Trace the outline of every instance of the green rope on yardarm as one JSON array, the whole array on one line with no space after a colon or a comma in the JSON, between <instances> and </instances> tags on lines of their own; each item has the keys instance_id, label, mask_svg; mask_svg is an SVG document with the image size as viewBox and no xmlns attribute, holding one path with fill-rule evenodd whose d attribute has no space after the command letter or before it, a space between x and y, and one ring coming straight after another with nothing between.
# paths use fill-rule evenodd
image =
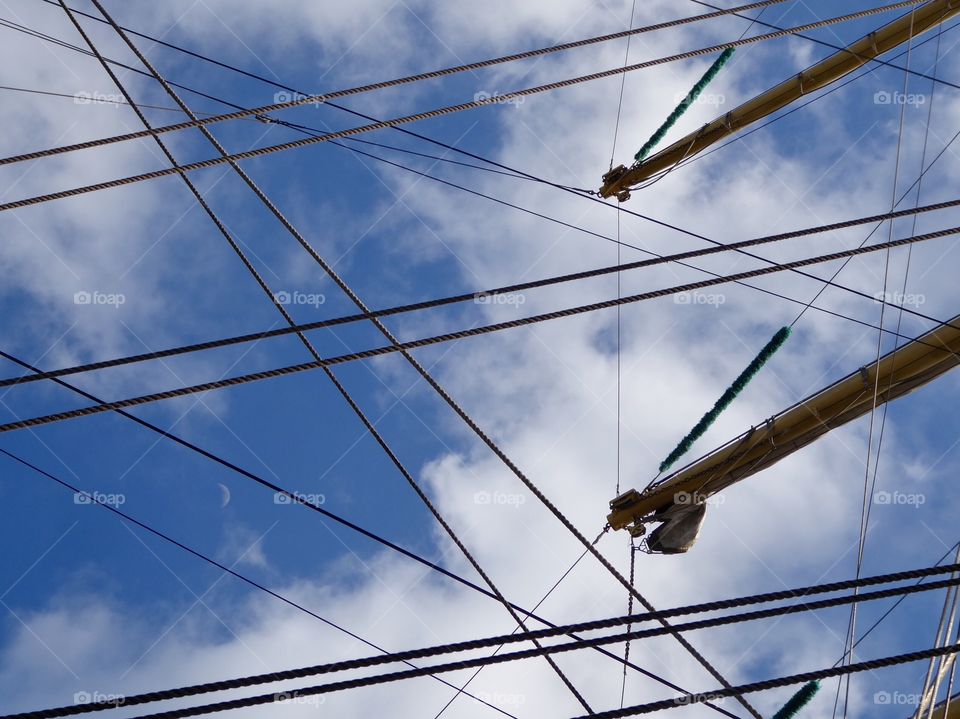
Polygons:
<instances>
[{"instance_id":1,"label":"green rope on yardarm","mask_svg":"<svg viewBox=\"0 0 960 719\"><path fill-rule=\"evenodd\" d=\"M740 374L717 401L712 409L708 411L660 465L659 469L661 473L668 469L673 463L689 450L696 440L700 438L719 416L748 384L770 358L776 353L789 337L792 331L789 326L783 326L761 350L744 371Z\"/></svg>"},{"instance_id":2,"label":"green rope on yardarm","mask_svg":"<svg viewBox=\"0 0 960 719\"><path fill-rule=\"evenodd\" d=\"M635 160L638 164L643 161L649 153L661 140L714 78L734 53L735 48L726 48L663 123L651 137L635 155Z\"/></svg>"},{"instance_id":3,"label":"green rope on yardarm","mask_svg":"<svg viewBox=\"0 0 960 719\"><path fill-rule=\"evenodd\" d=\"M813 697L818 691L820 687L819 681L811 681L806 684L791 697L789 701L770 719L792 719Z\"/></svg>"}]
</instances>

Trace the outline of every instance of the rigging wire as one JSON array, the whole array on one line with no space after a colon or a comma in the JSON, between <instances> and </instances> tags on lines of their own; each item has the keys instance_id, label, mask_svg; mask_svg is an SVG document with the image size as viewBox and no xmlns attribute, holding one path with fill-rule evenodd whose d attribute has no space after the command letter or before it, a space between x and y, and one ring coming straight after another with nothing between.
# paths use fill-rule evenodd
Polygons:
<instances>
[{"instance_id":1,"label":"rigging wire","mask_svg":"<svg viewBox=\"0 0 960 719\"><path fill-rule=\"evenodd\" d=\"M929 205L870 216L738 242L663 256L655 255L654 259L633 262L488 289L454 295L375 311L344 316L187 345L16 377L0 379L0 388L25 383L109 368L250 342L351 323L374 317L384 317L475 300L479 297L497 296L620 272L672 262L683 264L681 260L710 255L732 249L758 245L843 229L875 222L960 206L960 198ZM812 308L877 330L877 326L819 307ZM805 306L809 304L751 285L743 285ZM942 325L949 324L916 311L905 310L916 316ZM839 287L871 301L879 301L871 295L837 285ZM903 339L916 340L884 328L884 332ZM718 277L722 276L688 265L684 265ZM810 276L822 283L822 278Z\"/></svg>"},{"instance_id":2,"label":"rigging wire","mask_svg":"<svg viewBox=\"0 0 960 719\"><path fill-rule=\"evenodd\" d=\"M839 667L809 672L742 685L729 689L722 689L700 694L682 696L627 708L599 713L593 719L617 719L621 717L634 716L703 702L709 699L718 699L815 681L914 662L938 656L960 653L960 643L945 647L906 653ZM155 716L150 719L175 719L180 714L170 713L166 715ZM578 717L574 719L588 719L585 717Z\"/></svg>"},{"instance_id":3,"label":"rigging wire","mask_svg":"<svg viewBox=\"0 0 960 719\"><path fill-rule=\"evenodd\" d=\"M580 562L588 554L585 549L580 555L541 598L531 611L535 612L551 595L572 572ZM433 719L437 719L450 707L462 690L466 688L482 671L483 667L479 667L467 680L458 691L440 710ZM600 540L610 529L609 524L597 535L592 545L596 546ZM497 646L492 654L497 655L506 643L502 643ZM625 669L630 666L629 657L625 657L623 664ZM518 624L510 635L514 635L522 628Z\"/></svg>"},{"instance_id":4,"label":"rigging wire","mask_svg":"<svg viewBox=\"0 0 960 719\"><path fill-rule=\"evenodd\" d=\"M779 266L770 266L647 292L497 323L477 326L466 329L400 343L396 338L388 338L391 344L370 349L299 364L270 369L126 399L97 404L81 408L0 424L0 433L159 401L311 370L398 352L407 357L410 350L441 343L562 318L718 285L741 279L746 279L883 250L960 234L960 226L938 231L790 262ZM941 326L956 326L942 321ZM934 347L952 354L952 352L941 347Z\"/></svg>"},{"instance_id":5,"label":"rigging wire","mask_svg":"<svg viewBox=\"0 0 960 719\"><path fill-rule=\"evenodd\" d=\"M137 519L99 498L95 493L91 494L48 472L29 461L0 447L0 453L41 475L50 479L71 492L76 496L84 496L87 504L94 504L110 511L118 517L131 523L228 574L261 591L314 618L381 653L388 653L386 649L372 642L258 582L213 559L207 555L175 539L171 536ZM518 719L515 715L475 695L465 692L471 698L513 719ZM441 677L433 676L435 680L453 688L457 687ZM399 660L411 667L416 666L405 660Z\"/></svg>"},{"instance_id":6,"label":"rigging wire","mask_svg":"<svg viewBox=\"0 0 960 719\"><path fill-rule=\"evenodd\" d=\"M190 56L232 71L305 98L310 93L306 93L272 79L220 61L155 37L134 31L128 31L133 34ZM758 127L751 129L713 149L695 156L683 162L682 166L696 161L745 137L814 102L844 86L873 72L865 71L859 75L834 86L829 90L806 102L766 122ZM505 167L491 160L451 145L417 133L402 127L393 127L394 130L418 139L473 158L498 167ZM330 106L358 117L373 121L378 121L378 119L333 102L327 102ZM750 21L751 25L756 22L773 29L782 30L783 28L759 20L766 8L762 8L760 14L754 19L735 13L731 13L738 17ZM798 33L796 37L836 49L843 49L838 46L834 46L812 37ZM875 58L867 58L871 64L880 64L900 70L905 69L900 66ZM101 23L105 23L103 19L78 10L74 11ZM172 84L176 86L205 97L209 96L182 85ZM525 174L520 176L537 182L544 182L531 175ZM149 74L135 68L123 66L127 69L149 76ZM890 59L895 60L903 56L906 52L901 52ZM917 43L917 48L927 43L930 39ZM956 27L960 23L956 23L948 28L948 32ZM231 103L223 103L238 109L243 109ZM55 0L43 0L50 4L56 4ZM364 142L356 138L349 138L355 142ZM68 47L84 52L81 48L77 48L68 45ZM720 9L708 4L706 5L719 11ZM574 190L575 188L563 187L563 189ZM399 148L392 148L402 151L410 152ZM482 168L491 171L496 171L489 168ZM438 158L430 156L433 160ZM442 159L447 162L447 157ZM581 190L580 192L591 192Z\"/></svg>"},{"instance_id":7,"label":"rigging wire","mask_svg":"<svg viewBox=\"0 0 960 719\"><path fill-rule=\"evenodd\" d=\"M914 716L918 718L925 714L929 718L936 703L936 697L942 677L942 666L937 670L937 662L931 658L925 677L922 691L920 693L920 702ZM959 597L956 592L957 587L951 587L946 590L946 594L934 640L934 646L940 646L950 641L956 615L957 601ZM960 559L960 551L958 551L956 559ZM933 695L928 697L928 691ZM929 711L923 711L928 707Z\"/></svg>"},{"instance_id":8,"label":"rigging wire","mask_svg":"<svg viewBox=\"0 0 960 719\"><path fill-rule=\"evenodd\" d=\"M906 598L906 596L902 596L894 602L891 605L856 641L852 647L855 648L866 639L866 637L879 627ZM947 557L952 552L960 547L960 542L957 542L946 551L938 560L934 566L939 566ZM842 663L845 655L842 654L840 658L832 666L836 666ZM919 578L917 583L922 583L925 578Z\"/></svg>"},{"instance_id":9,"label":"rigging wire","mask_svg":"<svg viewBox=\"0 0 960 719\"><path fill-rule=\"evenodd\" d=\"M149 422L122 410L115 410L118 414L212 461L273 491L275 495L283 495L288 503L298 504L317 512L341 525L450 579L492 599L496 598L490 591L415 553L316 504L300 493L285 489L225 459ZM664 685L679 691L683 691L679 686L631 662L631 668ZM95 402L102 401L94 395L55 377L54 383ZM513 608L547 627L556 627L556 624L514 603ZM29 370L39 372L38 368L0 349L0 356ZM620 657L598 646L596 651L618 662L623 661ZM714 707L718 712L726 714L733 719L738 719L722 708Z\"/></svg>"},{"instance_id":10,"label":"rigging wire","mask_svg":"<svg viewBox=\"0 0 960 719\"><path fill-rule=\"evenodd\" d=\"M312 95L270 78L243 69L155 37L126 28L122 28L130 33L203 61L237 73L302 97ZM498 167L504 166L481 156L470 153L444 142L417 133L402 127L394 127L393 130L421 140ZM693 157L683 163L685 165L695 161L762 128L793 112L792 109L756 128L750 130L718 147ZM785 28L760 21L760 18L766 10L766 6L760 9L760 13L754 19L734 12L744 8L732 8L727 11L735 16L750 21L751 25L755 22L772 29L781 30ZM373 121L378 121L378 119L331 101L325 104L358 117ZM846 81L796 108L804 107L831 93L836 89L864 76L873 71L866 71L856 77ZM880 58L867 58L871 64L879 64L900 70L905 68L879 59ZM827 44L823 41L797 32L796 37L822 45ZM105 24L103 19L88 13L74 9L76 13ZM181 85L170 82L174 86L208 97L204 94ZM149 74L134 68L124 66L125 68L149 77ZM531 175L525 174L521 176L534 181L543 181ZM905 51L893 56L890 60L896 60L903 56ZM42 0L48 4L56 5L56 0ZM929 41L929 38L917 44L917 48ZM707 5L713 9L720 11L725 9ZM243 109L231 103L225 103L237 109ZM845 49L838 46L827 45L836 49ZM950 27L948 31L960 24L956 23ZM362 140L352 138L356 143ZM568 187L564 189L572 190L576 188ZM938 78L934 81L940 82ZM744 36L746 32L739 37Z\"/></svg>"},{"instance_id":11,"label":"rigging wire","mask_svg":"<svg viewBox=\"0 0 960 719\"><path fill-rule=\"evenodd\" d=\"M360 420L368 433L372 436L446 533L510 615L525 630L524 621L508 601L429 498L386 441L329 367L325 367L324 372ZM93 4L171 98L194 122L198 119L131 40L119 27L98 0L92 0ZM132 100L108 64L103 59L90 39L63 0L58 1L114 83L121 89L128 101ZM230 162L231 167L260 199L295 236L293 229L252 180L236 163ZM291 327L295 322L261 277L239 251L241 258L264 292ZM585 710L592 715L592 709L585 699L551 657L544 658ZM198 200L235 250L239 248L189 180L188 185ZM228 152L202 124L198 129L224 158ZM304 334L297 335L316 362L322 358ZM155 133L154 137L175 168L178 164ZM137 114L149 130L150 124L138 109Z\"/></svg>"},{"instance_id":12,"label":"rigging wire","mask_svg":"<svg viewBox=\"0 0 960 719\"><path fill-rule=\"evenodd\" d=\"M441 673L529 658L546 653L553 654L571 651L610 640L607 636L568 644L555 644L547 647L514 652L510 654L461 660L414 669L401 670L382 674L337 681L288 691L248 696L242 698L142 715L137 719L176 719L268 704L299 698L370 686L374 686L426 676L431 672ZM598 718L629 716L730 697L743 699L743 694L825 678L844 676L853 673L954 654L960 651L960 643L882 658L737 686L728 687L705 693L691 694L641 705L587 715ZM82 704L55 710L45 710L6 716L1 719L51 719L81 713L73 710L79 709L82 713L117 708L116 702L104 705ZM635 632L634 637L666 632L664 627ZM130 706L132 698L126 696L123 706ZM173 694L173 690L156 694ZM702 624L716 621L707 619Z\"/></svg>"},{"instance_id":13,"label":"rigging wire","mask_svg":"<svg viewBox=\"0 0 960 719\"><path fill-rule=\"evenodd\" d=\"M58 92L4 85L0 85L0 90L69 99L73 100L74 104L87 105L96 105L131 106L126 100L114 99L107 99L95 96L84 96L80 93L71 94ZM176 108L142 103L138 103L139 107L164 111L181 112ZM210 116L215 113L197 111L198 115ZM248 120L252 122L257 120Z\"/></svg>"},{"instance_id":14,"label":"rigging wire","mask_svg":"<svg viewBox=\"0 0 960 719\"><path fill-rule=\"evenodd\" d=\"M621 456L622 428L622 326L621 305L616 307L616 402L615 475L616 480L614 496L620 496L622 462ZM626 73L620 75L621 79L609 166L612 170L615 158L625 87ZM621 214L618 210L616 217L616 264L620 265L622 261L621 250ZM629 581L631 586L635 586L635 554L633 540L631 537L628 542L629 560L630 564ZM623 707L628 673L624 670L622 674L620 701L621 708ZM616 272L616 296L618 300L622 295L622 273ZM623 67L628 65L632 35L628 36L625 47ZM636 7L636 0L632 0L628 28L632 30ZM627 597L627 613L632 615L634 596L628 590ZM624 643L623 657L625 662L629 661L630 641Z\"/></svg>"},{"instance_id":15,"label":"rigging wire","mask_svg":"<svg viewBox=\"0 0 960 719\"><path fill-rule=\"evenodd\" d=\"M414 173L451 186L494 201L534 215L546 219L553 221L565 226L574 227L581 231L616 242L617 240L590 231L583 228L576 228L576 227L539 213L533 212L524 208L514 205L511 203L500 200L461 186L433 176L428 174L417 171L403 165L398 164L377 156L352 148L347 148L346 149L358 154L365 155L386 163ZM433 140L428 137L419 135L403 128L395 127L394 129L419 138L432 143L440 145L464 155L473 157L487 163L502 167L515 173L519 173L526 178L539 182L544 183L569 192L573 192L579 196L583 196L580 192L568 187L543 180L527 173L523 173L519 170L515 170L494 162L488 159L459 149L453 146ZM670 224L662 222L653 218L642 215L633 211L627 210L621 206L617 206L617 210L621 212L624 211L641 218L669 228L712 243L716 245L720 246L721 244L697 234L688 231ZM804 313L820 295L825 286L817 294L811 302L804 305L804 309L794 321L794 325ZM744 285L775 296L780 297L789 301L795 301L790 298L784 297L768 290L750 285ZM954 137L941 151L931 163L931 167L940 157L953 142L960 133L959 131ZM299 126L277 120L271 120L274 122L303 130L304 130L303 126ZM376 120L376 119L361 113L357 113L346 108L342 108L348 111L370 120ZM628 244L629 243L622 243L633 248L647 253L656 256L656 254ZM240 107L233 104L217 98L212 98L218 100L218 101L233 107ZM838 274L846 265L846 261L834 275L834 279ZM194 90L191 91L206 97L212 97ZM607 204L596 198L590 198L605 205ZM335 141L332 143L338 146L345 147L345 146ZM928 167L921 173L921 177L930 168ZM749 257L757 257L751 254L746 253ZM828 311L816 308L823 312L830 312ZM909 187L908 190L904 195L905 196L909 193ZM652 483L655 483L657 478L655 477ZM185 86L176 85L180 88ZM211 62L216 62L218 61L211 60ZM848 289L841 286L840 287L844 289ZM135 68L127 68L133 70ZM177 83L169 83L174 85ZM240 72L245 72L243 71L237 70ZM183 51L187 52L191 51ZM706 273L710 274L714 273Z\"/></svg>"},{"instance_id":16,"label":"rigging wire","mask_svg":"<svg viewBox=\"0 0 960 719\"><path fill-rule=\"evenodd\" d=\"M870 413L860 523L856 564L856 575L860 576L864 559L873 489L875 485L877 468L880 460L880 451L878 447L874 471L873 487L870 482L870 463L879 393L879 373L874 377L872 405ZM890 203L890 210L895 209L897 202L897 192L900 173L903 137L906 121L905 110L907 104L903 103L900 107L898 131ZM852 659L852 646L856 636L857 609L855 604L850 607L845 648L848 664ZM882 296L886 299L890 267L891 249L885 252ZM843 708L843 719L847 719L849 706L851 677L847 675L845 681ZM912 57L913 19L915 14L911 13L911 21L907 51L906 67L910 67ZM875 363L879 363L882 351L883 333L878 331ZM884 327L886 305L880 305L879 327ZM905 72L903 76L903 92L905 98L909 85L909 74ZM893 220L888 222L888 239L893 238ZM834 715L837 711L835 702ZM840 685L838 681L838 694Z\"/></svg>"},{"instance_id":17,"label":"rigging wire","mask_svg":"<svg viewBox=\"0 0 960 719\"><path fill-rule=\"evenodd\" d=\"M0 204L0 212L101 190L137 183L183 172L189 172L238 161L352 136L371 131L443 116L500 102L500 97L491 97L337 131L321 135L182 164L177 168L166 168ZM787 36L801 31L825 27L900 8L920 4L927 0L901 0L896 3L819 21L780 31L759 35L630 65L623 69L617 68L515 91L505 94L511 98L519 98L588 82L628 72L713 53L726 49ZM208 124L216 118L205 118L154 128L151 132L141 131L0 159L0 165L39 158L74 150L87 149L117 142ZM307 101L299 100L219 115L220 121L261 114L278 108L293 107ZM321 102L324 96L314 96L308 101Z\"/></svg>"},{"instance_id":18,"label":"rigging wire","mask_svg":"<svg viewBox=\"0 0 960 719\"><path fill-rule=\"evenodd\" d=\"M431 658L503 644L523 642L535 636L542 638L652 621L663 618L694 615L725 609L806 597L811 595L835 592L852 587L867 587L918 577L925 578L949 573L951 577L922 585L915 584L882 589L855 595L850 594L694 620L675 625L678 630L686 632L823 610L852 603L874 601L895 596L906 596L960 585L959 564L918 569L766 593L625 616L583 622L532 632L494 636L379 655L345 660L194 685L125 696L123 706L128 707L248 687L384 665L399 661ZM481 667L529 658L546 653L563 653L617 642L627 635L638 639L660 636L670 632L670 628L661 626L596 637L493 656L484 656L416 669L420 672L433 670L439 673L474 667ZM0 719L51 719L118 708L114 701L94 702L2 716ZM368 677L375 684L419 676L406 671Z\"/></svg>"},{"instance_id":19,"label":"rigging wire","mask_svg":"<svg viewBox=\"0 0 960 719\"><path fill-rule=\"evenodd\" d=\"M133 34L190 56L287 91L302 97L308 94L277 81L217 60L191 50L145 34L134 31L128 31ZM755 128L751 129L719 146L683 162L684 166L729 145L750 134L769 125L799 109L803 108L842 87L872 72L867 71L855 77L845 81L805 103L790 110ZM492 165L506 169L504 165L435 139L417 133L402 127L393 127L392 129L401 133ZM337 109L371 121L378 121L378 119L331 101L326 104ZM34 33L39 37L56 42L77 51L89 54L87 51L38 33ZM534 181L545 182L539 178L525 173L519 174L519 170L503 173L510 174ZM171 82L175 86L207 98L217 99L189 87ZM111 63L117 64L129 70L149 77L149 74L135 68L110 60ZM877 63L899 69L905 68L874 58L869 58L870 63ZM75 12L101 23L106 23L103 19L75 9ZM796 37L820 44L825 44L814 38L798 33ZM465 164L431 155L430 158L457 164ZM347 138L353 142L358 142L377 145L357 138ZM563 189L591 193L588 191L557 185ZM235 104L220 100L219 101L236 109L243 109ZM418 153L400 148L390 148L413 155ZM490 172L498 172L494 169L470 165L476 169L483 169ZM766 23L761 25L780 30L784 28ZM891 57L895 60L903 56L905 51ZM755 21L745 15L735 15L749 21ZM762 8L756 19L758 21L766 8ZM56 4L56 0L43 0L50 4ZM960 22L949 27L948 31L960 25ZM918 43L917 48L929 41L929 39ZM304 127L289 123L280 123L295 127ZM21 29L21 25L13 29Z\"/></svg>"},{"instance_id":20,"label":"rigging wire","mask_svg":"<svg viewBox=\"0 0 960 719\"><path fill-rule=\"evenodd\" d=\"M630 210L627 210L621 207L617 207L618 211L625 211L629 213L637 216L641 218L656 223L654 224L659 224L665 227L675 230L706 241L718 246L722 246L722 243L719 243L709 238L703 236L697 233L691 232L682 228L673 225L650 217L645 216ZM822 288L820 293L819 291L812 301L804 306L804 310L799 314L792 324L795 324L803 314L812 304L822 292L826 285ZM544 181L545 180L541 180L539 181L544 182L547 184L552 185L559 188L568 191L572 191L576 193L574 194L580 194L570 188L567 188L561 185L557 185L556 183L552 183ZM768 260L764 258L759 257L750 253L743 253L750 257L752 257L756 259L759 259L766 262L773 262L770 260ZM605 205L606 205L606 203L602 203L602 202L602 201L597 198L588 198L600 202ZM834 274L834 278L838 273L839 275L839 271L843 269L842 265L840 269ZM938 155L938 159L942 154L944 150L945 152L946 147ZM391 162L384 159L383 161L391 164L397 164L395 163L390 163ZM656 482L657 478L656 476L651 483L651 484ZM452 183L446 183L446 181L441 180L439 181L444 182L447 184L454 184ZM952 145L953 140L952 140L948 143L948 147L951 143ZM818 281L823 281L823 280L817 277ZM849 289L847 288L843 288L843 286L838 286L844 289ZM502 203L504 204L508 204L509 206L510 203ZM800 273L799 274L803 275L806 273ZM960 131L956 134L960 135ZM403 167L402 165L398 165L399 167ZM403 168L408 170L411 168ZM460 187L456 185L452 186L458 187ZM654 254L655 256L655 253L648 253L650 254ZM466 154L472 154L470 153L463 153ZM933 162L931 162L931 167L933 163ZM785 298L789 300L791 298ZM437 178L431 178L434 179L439 179ZM546 218L549 219L554 219L552 218ZM560 223L563 224L568 224L566 223ZM503 202L498 200L497 200L499 202ZM953 138L956 139L956 136ZM483 158L478 158L481 159L485 159ZM517 208L520 209L524 209L522 208ZM714 274L712 273L707 273L710 274ZM428 139L430 138L426 138L424 139ZM383 158L379 158L377 159L381 159ZM423 173L419 173L417 174L421 174ZM464 189L466 188L462 188L460 189ZM481 193L477 193L475 194L479 194ZM595 234L597 233L593 233L591 234ZM773 293L771 294L775 294L777 293ZM933 161L935 162L936 160ZM536 214L538 213L533 213Z\"/></svg>"},{"instance_id":21,"label":"rigging wire","mask_svg":"<svg viewBox=\"0 0 960 719\"><path fill-rule=\"evenodd\" d=\"M585 536L539 488L506 454L502 449L437 381L400 343L390 330L378 319L372 319L373 325L432 388L475 434L513 473L555 517L601 564L618 581L633 594L651 612L655 607L632 587L617 569L593 547ZM220 153L220 162L228 162L275 217L327 275L362 312L369 312L368 307L329 264L315 250L278 209L247 176L208 132L201 128ZM720 672L679 633L671 632L679 644L725 687L731 686ZM186 110L176 94L123 32L118 32L142 62L164 87L165 91ZM554 669L582 705L592 713L586 702L555 664ZM736 700L757 719L763 719L747 700L740 697ZM117 29L116 25L97 0L92 0L102 15ZM471 555L461 546L461 550L469 560ZM662 620L665 629L669 630L669 624ZM304 138L310 142L319 138ZM183 172L185 165L176 169ZM510 610L516 620L520 618ZM202 119L190 122L203 123ZM911 4L915 0L905 0ZM505 599L504 604L510 609Z\"/></svg>"},{"instance_id":22,"label":"rigging wire","mask_svg":"<svg viewBox=\"0 0 960 719\"><path fill-rule=\"evenodd\" d=\"M583 47L650 32L721 17L737 11L747 11L782 3L788 0L763 0L738 7L677 19L626 31L583 39L571 42L432 71L332 92L298 97L288 102L281 102L246 111L251 116L275 110L325 102L329 99L335 99L443 77L525 59L537 58L550 54ZM887 7L867 14L877 14L909 5L911 3L895 3ZM72 9L68 11L96 18ZM215 122L234 118L223 116ZM132 33L148 39L153 39L139 33ZM157 128L157 132L167 132L165 128ZM117 25L120 32L130 32ZM168 43L162 43L172 48L179 49ZM918 0L914 4L919 4L927 0ZM51 0L49 4L57 4ZM195 127L200 125L190 124Z\"/></svg>"}]
</instances>

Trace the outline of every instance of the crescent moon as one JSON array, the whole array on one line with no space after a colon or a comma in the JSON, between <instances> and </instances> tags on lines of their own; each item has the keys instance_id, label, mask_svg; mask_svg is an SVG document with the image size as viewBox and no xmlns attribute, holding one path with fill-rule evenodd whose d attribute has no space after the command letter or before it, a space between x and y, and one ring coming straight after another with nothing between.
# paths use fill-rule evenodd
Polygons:
<instances>
[{"instance_id":1,"label":"crescent moon","mask_svg":"<svg viewBox=\"0 0 960 719\"><path fill-rule=\"evenodd\" d=\"M221 508L225 508L230 501L231 497L229 489L222 483L218 483L220 489L222 494Z\"/></svg>"}]
</instances>

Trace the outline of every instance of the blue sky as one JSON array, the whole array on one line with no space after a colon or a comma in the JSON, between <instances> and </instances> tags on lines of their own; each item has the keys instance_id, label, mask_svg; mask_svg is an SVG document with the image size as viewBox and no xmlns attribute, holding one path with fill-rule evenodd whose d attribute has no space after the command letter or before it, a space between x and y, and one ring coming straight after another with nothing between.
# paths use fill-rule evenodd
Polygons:
<instances>
[{"instance_id":1,"label":"blue sky","mask_svg":"<svg viewBox=\"0 0 960 719\"><path fill-rule=\"evenodd\" d=\"M372 651L111 515L7 457L0 457L1 533L9 550L0 568L0 685L10 711L71 702L76 692L125 693L363 654ZM270 491L117 415L101 414L0 436L0 447L87 491L122 496L122 510L377 643L395 649L512 630L503 608L301 507L275 503ZM177 177L171 177L3 213L3 350L47 369L281 326L281 319ZM323 143L244 162L244 168L369 306L379 308L614 263L615 245ZM376 0L320 6L293 0L268 9L208 1L108 8L122 24L300 89L321 92L622 29L629 21L629 2L448 3ZM900 106L875 99L903 89L903 72L883 68L634 195L629 208L726 242L888 210L894 179ZM586 535L597 535L617 483L615 314L609 311L416 351L416 356ZM476 577L329 381L316 371L138 408L133 413L292 491L323 496L323 506L471 579ZM638 587L661 606L850 577L854 570L868 424L864 418L729 492L709 512L699 545L686 557L639 557ZM336 368L337 375L511 600L530 607L579 554L579 547L397 355ZM671 297L626 307L622 313L622 487L645 485L662 458L797 306L744 287L722 286L722 304L677 304ZM955 377L949 375L889 408L877 487L923 498L922 504L873 505L865 573L932 564L955 540ZM411 125L411 130L565 185L594 188L608 165L620 82L616 78ZM869 360L876 353L876 332L811 310L777 358L690 454L695 457ZM221 166L190 175L273 290L311 299L289 308L301 323L356 310L236 176ZM840 656L845 611L697 634L696 644L738 683L827 665ZM623 62L622 42L356 97L342 104L379 118L393 117L617 66ZM285 338L69 378L87 391L111 400L310 359L295 338ZM130 109L5 91L3 155L141 129ZM151 139L0 168L4 202L166 166ZM347 144L607 236L617 233L615 211L541 185L376 147ZM678 137L830 52L799 38L744 48L670 137ZM118 92L94 60L3 28L4 84L75 95ZM608 298L617 291L613 276L525 294L521 305L464 305L386 321L403 340ZM630 157L708 65L710 58L627 75L616 161ZM927 110L932 102L927 162L949 142L957 122L956 90L911 78L896 194L919 173ZM477 690L518 716L577 714L578 706L541 662L482 673ZM269 105L278 89L138 39L165 77L243 106ZM608 616L626 610L622 588L586 560L543 608L554 622ZM938 319L956 315L950 238L913 248L906 289L923 297L916 309ZM865 657L930 646L942 596L911 597L863 647ZM357 717L388 701L403 716L440 710L451 690L427 681L328 699L324 708ZM632 62L739 37L747 23L728 18L635 38ZM88 401L46 382L0 390L0 423L82 406ZM853 684L854 713L905 717L910 706L876 704L876 691L916 693L921 666L861 676ZM560 662L599 710L615 705L620 668L597 657L569 657ZM665 640L634 648L638 662L698 691L714 685L690 659ZM33 0L7 0L0 16L77 44L83 43L59 9ZM213 125L214 134L231 152L298 138L292 130L252 121ZM633 217L622 218L622 239L660 253L700 247L703 243ZM763 13L768 22L792 25L867 7L867 3L787 2ZM323 356L384 344L375 329L360 324L310 334ZM764 257L789 260L861 242L863 228L763 249ZM622 277L624 294L701 278L689 268L661 267ZM331 107L307 105L279 116L323 131L363 122ZM872 295L883 288L884 256L852 261L839 281ZM953 198L955 147L925 177L921 203ZM881 306L830 288L822 306L876 324ZM754 284L808 302L821 283L780 273ZM216 155L200 133L164 136L181 163ZM842 45L891 18L882 15L809 34ZM638 8L636 25L700 12L698 5L658 2ZM104 54L130 64L137 62L108 27L82 21ZM120 77L140 103L171 107L163 90L129 71ZM360 137L434 155L445 151L395 130ZM757 266L744 257L714 256L698 265L723 274ZM943 36L937 74L953 82L954 31ZM630 676L628 703L660 698L663 690ZM607 536L599 548L625 571L625 536ZM932 74L935 41L910 54L911 67ZM123 305L74 303L77 292L123 295ZM900 289L908 254L892 253L888 286ZM450 716L493 715L491 708L460 698ZM917 233L957 224L940 212L918 218ZM902 332L919 335L930 323L904 314ZM215 101L183 94L196 111L221 112ZM834 684L809 712L830 714ZM150 108L155 125L178 120L178 113ZM787 697L772 693L756 697L765 712ZM861 610L859 624L866 627L887 604ZM484 504L476 493L499 493L511 502ZM23 372L12 362L0 361L4 378Z\"/></svg>"}]
</instances>

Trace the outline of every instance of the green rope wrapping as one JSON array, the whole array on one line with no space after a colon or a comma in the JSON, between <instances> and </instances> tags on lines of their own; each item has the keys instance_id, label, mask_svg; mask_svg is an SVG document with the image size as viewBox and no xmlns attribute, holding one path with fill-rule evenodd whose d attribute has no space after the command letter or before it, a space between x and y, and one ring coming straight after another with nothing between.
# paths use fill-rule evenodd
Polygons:
<instances>
[{"instance_id":1,"label":"green rope wrapping","mask_svg":"<svg viewBox=\"0 0 960 719\"><path fill-rule=\"evenodd\" d=\"M771 719L792 719L813 697L818 691L820 687L819 681L811 681L806 684L791 697L788 701Z\"/></svg>"},{"instance_id":2,"label":"green rope wrapping","mask_svg":"<svg viewBox=\"0 0 960 719\"><path fill-rule=\"evenodd\" d=\"M689 92L652 136L635 155L635 161L638 163L643 161L651 150L657 145L718 73L734 53L735 48L726 48Z\"/></svg>"},{"instance_id":3,"label":"green rope wrapping","mask_svg":"<svg viewBox=\"0 0 960 719\"><path fill-rule=\"evenodd\" d=\"M667 469L680 457L688 451L693 444L709 427L753 378L763 366L786 341L790 335L792 330L789 326L783 326L763 348L743 372L737 377L711 409L700 420L660 465L659 471L663 472Z\"/></svg>"}]
</instances>

